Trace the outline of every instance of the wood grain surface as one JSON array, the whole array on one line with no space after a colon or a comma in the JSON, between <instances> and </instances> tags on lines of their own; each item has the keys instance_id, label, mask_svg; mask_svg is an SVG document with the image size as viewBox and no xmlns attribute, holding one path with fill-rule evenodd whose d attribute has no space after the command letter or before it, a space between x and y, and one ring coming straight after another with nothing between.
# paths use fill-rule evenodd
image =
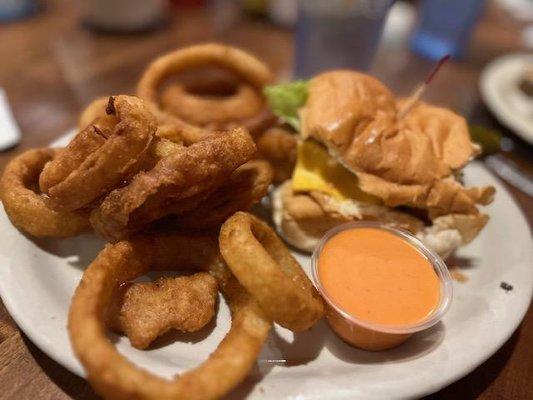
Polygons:
<instances>
[{"instance_id":1,"label":"wood grain surface","mask_svg":"<svg viewBox=\"0 0 533 400\"><path fill-rule=\"evenodd\" d=\"M175 9L164 26L151 32L131 35L114 35L92 32L81 25L75 1L46 1L46 6L40 14L24 21L0 26L0 84L6 91L16 119L23 133L22 143L14 149L0 154L0 170L11 157L28 148L44 146L73 126L81 109L96 96L121 93L132 93L140 73L150 60L168 50L193 43L216 40L243 47L267 62L282 80L289 78L293 47L292 32L272 25L265 21L248 19L231 12L215 13L208 9ZM477 87L480 71L487 62L501 54L523 50L520 41L520 24L506 16L494 6L490 6L474 33L469 56L465 60L451 63L439 73L427 95L427 99L461 112L472 121L491 125L503 131L515 144L515 151L505 155L531 174L533 168L531 149L499 125L481 103ZM0 301L0 399L93 399L97 397L85 381L72 374L42 353L20 331ZM428 398L435 399L533 399L533 311L531 307L521 326L510 339L495 355L466 377ZM431 63L409 53L405 44L392 43L381 46L372 72L400 94L408 94L431 67ZM531 198L511 186L507 186L521 207L531 226L533 222L533 204Z\"/></svg>"}]
</instances>

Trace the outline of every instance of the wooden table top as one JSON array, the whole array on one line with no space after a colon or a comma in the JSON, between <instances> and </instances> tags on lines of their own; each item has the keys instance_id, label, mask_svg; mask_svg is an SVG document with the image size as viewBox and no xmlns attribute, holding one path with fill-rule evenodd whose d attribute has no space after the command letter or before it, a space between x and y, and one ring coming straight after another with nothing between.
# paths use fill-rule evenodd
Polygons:
<instances>
[{"instance_id":1,"label":"wooden table top","mask_svg":"<svg viewBox=\"0 0 533 400\"><path fill-rule=\"evenodd\" d=\"M0 27L0 86L5 89L23 134L22 143L14 149L0 154L0 168L4 167L8 159L25 149L44 146L73 126L82 107L95 97L102 95L133 92L135 83L146 64L156 56L171 49L197 42L217 40L239 46L249 50L265 61L282 77L289 76L293 46L291 32L262 21L227 15L223 17L199 10L176 10L165 27L149 33L134 35L118 35L98 34L83 28L79 22L75 2L49 1L46 9L40 15L21 22ZM0 399L95 399L96 395L84 380L74 375L46 356L21 333L0 301ZM508 134L488 113L480 102L477 84L480 71L489 60L503 53L523 50L520 41L519 25L491 6L474 32L471 50L466 60L452 63L441 71L427 95L427 99L454 109L475 121L494 125ZM436 399L524 399L533 396L533 311L531 307L521 326L500 350L472 373L429 398ZM399 93L406 94L421 80L432 64L409 53L405 45L383 45L377 57L373 73ZM527 171L532 172L531 149L510 135L518 146L518 151L506 155ZM532 225L533 221L533 202L527 195L507 185Z\"/></svg>"}]
</instances>

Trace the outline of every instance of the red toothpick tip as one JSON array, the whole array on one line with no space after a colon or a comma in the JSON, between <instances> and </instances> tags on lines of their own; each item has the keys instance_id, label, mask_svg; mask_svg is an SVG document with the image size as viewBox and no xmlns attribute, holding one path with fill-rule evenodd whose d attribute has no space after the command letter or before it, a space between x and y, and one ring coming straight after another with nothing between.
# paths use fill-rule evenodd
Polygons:
<instances>
[{"instance_id":1,"label":"red toothpick tip","mask_svg":"<svg viewBox=\"0 0 533 400\"><path fill-rule=\"evenodd\" d=\"M424 82L425 85L428 85L442 66L444 64L450 59L450 55L448 54L447 54L439 60Z\"/></svg>"}]
</instances>

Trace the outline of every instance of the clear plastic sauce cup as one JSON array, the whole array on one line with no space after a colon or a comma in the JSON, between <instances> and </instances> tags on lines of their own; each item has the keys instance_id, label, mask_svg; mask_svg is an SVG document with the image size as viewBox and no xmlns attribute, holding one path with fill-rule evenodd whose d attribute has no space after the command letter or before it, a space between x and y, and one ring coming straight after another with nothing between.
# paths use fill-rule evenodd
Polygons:
<instances>
[{"instance_id":1,"label":"clear plastic sauce cup","mask_svg":"<svg viewBox=\"0 0 533 400\"><path fill-rule=\"evenodd\" d=\"M416 237L407 231L391 227L383 222L351 222L336 227L327 232L314 251L312 258L312 274L315 285L326 302L326 318L331 327L342 339L350 344L362 349L374 351L384 350L397 346L402 343L415 333L427 329L440 321L448 309L452 299L452 279L444 262L437 254L427 247ZM335 303L326 290L320 279L319 270L319 259L326 243L341 231L368 228L382 230L395 235L413 247L432 267L439 281L440 297L436 307L425 317L415 323L402 325L379 324L362 318L349 312L340 305Z\"/></svg>"}]
</instances>

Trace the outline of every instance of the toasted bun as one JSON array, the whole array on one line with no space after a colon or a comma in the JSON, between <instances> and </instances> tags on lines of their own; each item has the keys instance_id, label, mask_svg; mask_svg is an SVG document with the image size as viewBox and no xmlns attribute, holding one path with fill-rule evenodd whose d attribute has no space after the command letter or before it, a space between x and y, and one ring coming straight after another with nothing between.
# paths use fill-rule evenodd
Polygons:
<instances>
[{"instance_id":1,"label":"toasted bun","mask_svg":"<svg viewBox=\"0 0 533 400\"><path fill-rule=\"evenodd\" d=\"M294 194L291 187L290 181L287 181L274 190L272 194L272 216L278 232L288 243L299 249L307 252L311 252L325 232L341 223L349 221L349 219L340 214L328 213L312 198L306 194Z\"/></svg>"},{"instance_id":2,"label":"toasted bun","mask_svg":"<svg viewBox=\"0 0 533 400\"><path fill-rule=\"evenodd\" d=\"M488 221L488 216L479 214L471 215L452 214L439 217L432 221L432 225L426 227L423 222L410 214L394 210L384 206L363 203L355 201L347 201L339 202L321 193L313 192L302 194L296 194L292 190L290 181L286 181L272 193L273 219L279 233L288 243L305 252L312 252L322 236L330 229L345 222L366 220L386 222L393 226L409 230L444 258L450 255L456 248L473 240Z\"/></svg>"},{"instance_id":3,"label":"toasted bun","mask_svg":"<svg viewBox=\"0 0 533 400\"><path fill-rule=\"evenodd\" d=\"M397 101L385 86L370 76L352 71L330 71L317 76L311 80L308 100L301 111L302 135L312 137L324 144L332 155L357 176L362 190L380 198L389 206L401 205L429 209L433 216L455 213L477 214L476 203L486 204L492 201L493 187L466 189L454 178L454 172L465 166L479 151L479 147L471 141L465 119L451 111L419 102L406 114L400 118L397 111L405 104L403 100Z\"/></svg>"},{"instance_id":4,"label":"toasted bun","mask_svg":"<svg viewBox=\"0 0 533 400\"><path fill-rule=\"evenodd\" d=\"M420 102L402 118L398 118L398 110L404 105L402 100L397 102L393 94L382 84L370 76L352 71L331 71L317 76L311 80L308 99L301 115L303 133L313 137L325 144L350 169L378 176L388 181L403 184L426 184L450 175L453 169L461 168L476 154L478 147L471 142L465 119L446 109L431 106Z\"/></svg>"}]
</instances>

